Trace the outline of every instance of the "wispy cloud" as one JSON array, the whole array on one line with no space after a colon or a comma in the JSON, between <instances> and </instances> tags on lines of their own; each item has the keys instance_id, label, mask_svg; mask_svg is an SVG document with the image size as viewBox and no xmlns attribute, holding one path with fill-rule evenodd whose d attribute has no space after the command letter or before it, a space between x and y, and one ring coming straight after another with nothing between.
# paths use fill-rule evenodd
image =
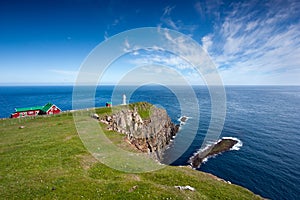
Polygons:
<instances>
[{"instance_id":1,"label":"wispy cloud","mask_svg":"<svg viewBox=\"0 0 300 200\"><path fill-rule=\"evenodd\" d=\"M179 31L186 31L190 33L191 35L198 27L198 25L189 24L191 25L186 24L181 20L174 20L172 17L172 11L173 13L176 7L174 6L168 6L164 8L163 13L160 19L161 22L162 23L157 26L160 27L163 25L174 30Z\"/></svg>"},{"instance_id":2,"label":"wispy cloud","mask_svg":"<svg viewBox=\"0 0 300 200\"><path fill-rule=\"evenodd\" d=\"M194 8L201 18L203 20L210 20L210 21L214 18L217 22L220 18L220 7L224 4L222 0L218 0L210 1L212 0L208 0L204 1L199 1L195 2L194 7Z\"/></svg>"},{"instance_id":3,"label":"wispy cloud","mask_svg":"<svg viewBox=\"0 0 300 200\"><path fill-rule=\"evenodd\" d=\"M144 52L140 54L133 54L135 55L139 55L137 58L128 60L130 63L138 66L151 64L149 65L155 65L168 66L175 69L182 70L193 69L193 66L187 62L183 59L175 55L173 55L169 53L161 51L148 50L144 50Z\"/></svg>"},{"instance_id":4,"label":"wispy cloud","mask_svg":"<svg viewBox=\"0 0 300 200\"><path fill-rule=\"evenodd\" d=\"M174 8L176 7L174 6L168 6L164 8L164 11L163 16L169 16Z\"/></svg>"},{"instance_id":5,"label":"wispy cloud","mask_svg":"<svg viewBox=\"0 0 300 200\"><path fill-rule=\"evenodd\" d=\"M256 81L263 83L269 81L275 84L280 74L282 78L289 78L292 73L299 73L300 59L300 29L299 14L300 4L294 1L289 2L271 1L273 2L255 4L251 3L242 3L232 4L233 9L221 23L215 25L214 32L202 38L202 42L203 48L209 52L218 67L226 78L233 77L237 74L245 75L239 77L248 77L250 81L255 81L250 78L251 74L256 77ZM292 83L297 80L287 80L286 83ZM261 9L254 9L257 5Z\"/></svg>"},{"instance_id":6,"label":"wispy cloud","mask_svg":"<svg viewBox=\"0 0 300 200\"><path fill-rule=\"evenodd\" d=\"M149 72L150 74L156 74L155 81L158 76L158 80L162 78L164 79L168 79L175 84L179 84L179 81L176 82L176 78L178 75L182 76L185 80L191 84L203 84L202 78L200 74L194 67L194 66L183 58L182 58L177 55L171 54L167 52L160 50L148 49L138 53L140 54L133 59L131 57L128 61L130 65L137 66L146 66L141 68L140 72L145 71L138 76L145 77L147 73L150 78ZM176 77L174 75L171 80L169 76L172 76L172 71L177 73ZM170 70L165 71L169 68ZM153 75L150 77L154 77Z\"/></svg>"},{"instance_id":7,"label":"wispy cloud","mask_svg":"<svg viewBox=\"0 0 300 200\"><path fill-rule=\"evenodd\" d=\"M111 23L112 24L108 24L105 31L104 32L104 36L103 36L106 41L109 37L110 37L109 32L116 27L121 23L124 22L124 17L122 16L119 17L114 19Z\"/></svg>"},{"instance_id":8,"label":"wispy cloud","mask_svg":"<svg viewBox=\"0 0 300 200\"><path fill-rule=\"evenodd\" d=\"M50 69L49 71L60 75L71 76L77 76L78 72L79 71L65 70L60 70L54 69Z\"/></svg>"},{"instance_id":9,"label":"wispy cloud","mask_svg":"<svg viewBox=\"0 0 300 200\"><path fill-rule=\"evenodd\" d=\"M188 82L182 74L178 71L172 68L170 68L166 66L161 66L148 64L143 66L138 66L127 72L127 73L123 74L122 78L119 79L118 84L120 85L124 84L125 85L132 85L130 84L137 85L149 84L153 83L165 85L184 85L188 84Z\"/></svg>"},{"instance_id":10,"label":"wispy cloud","mask_svg":"<svg viewBox=\"0 0 300 200\"><path fill-rule=\"evenodd\" d=\"M104 39L107 40L108 40L109 36L107 31L105 31L104 34Z\"/></svg>"},{"instance_id":11,"label":"wispy cloud","mask_svg":"<svg viewBox=\"0 0 300 200\"><path fill-rule=\"evenodd\" d=\"M203 20L205 17L205 12L201 3L202 2L196 2L194 6L194 7L197 12L201 17Z\"/></svg>"},{"instance_id":12,"label":"wispy cloud","mask_svg":"<svg viewBox=\"0 0 300 200\"><path fill-rule=\"evenodd\" d=\"M124 40L124 45L123 43L124 47L123 51L126 52L130 52L131 51L130 48L131 47L127 38Z\"/></svg>"}]
</instances>

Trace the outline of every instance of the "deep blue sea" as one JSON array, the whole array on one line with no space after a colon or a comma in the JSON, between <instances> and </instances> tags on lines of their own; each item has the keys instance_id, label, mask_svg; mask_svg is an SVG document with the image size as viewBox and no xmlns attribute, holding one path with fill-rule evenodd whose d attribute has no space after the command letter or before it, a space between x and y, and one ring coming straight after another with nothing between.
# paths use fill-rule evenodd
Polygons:
<instances>
[{"instance_id":1,"label":"deep blue sea","mask_svg":"<svg viewBox=\"0 0 300 200\"><path fill-rule=\"evenodd\" d=\"M225 122L221 137L225 136L238 138L243 142L243 146L237 151L229 151L210 159L197 170L208 172L233 183L243 186L266 198L275 199L299 199L300 195L300 98L300 86L228 86L226 88L227 105ZM182 154L173 164L174 165L186 165L189 158L200 148L208 127L211 116L211 104L209 90L203 86L195 86L194 89L200 109L199 128L195 130L194 126L195 120L192 116L195 109L191 106L189 112L182 113L176 94L185 94L186 90L182 87L177 87L176 92L172 91L165 87L159 86L143 86L136 89L131 87L123 87L112 96L115 86L102 86L97 88L95 95L95 107L104 106L107 101L113 100L113 105L120 104L122 100L122 93L126 94L129 102L146 101L166 109L174 122L178 123L178 118L183 115L191 117L182 128L165 154L165 159L178 156L176 153ZM41 106L51 101L63 110L72 110L72 86L38 86L8 87L0 87L0 118L9 117L16 107ZM181 147L187 137L197 131L193 142L183 154ZM190 96L186 95L183 100L185 104L189 106ZM85 99L84 93L81 98L83 108L85 100L89 101L92 99Z\"/></svg>"}]
</instances>

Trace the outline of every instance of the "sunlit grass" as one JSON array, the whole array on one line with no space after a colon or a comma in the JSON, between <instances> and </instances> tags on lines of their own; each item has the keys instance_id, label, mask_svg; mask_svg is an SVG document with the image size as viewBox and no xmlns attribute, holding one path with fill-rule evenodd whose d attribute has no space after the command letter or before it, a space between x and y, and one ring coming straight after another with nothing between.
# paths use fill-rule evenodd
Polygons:
<instances>
[{"instance_id":1,"label":"sunlit grass","mask_svg":"<svg viewBox=\"0 0 300 200\"><path fill-rule=\"evenodd\" d=\"M219 181L207 174L193 170L187 167L166 167L158 171L145 173L127 173L113 169L101 163L90 154L84 146L77 133L72 115L69 112L58 116L18 119L0 120L0 199L189 199L259 199L254 194L244 188ZM115 144L129 151L132 146L124 143L124 135L110 131L104 131L105 135ZM189 185L195 188L196 192L188 191L181 191L175 188L176 185ZM97 112L110 113L109 109L97 109ZM24 125L24 129L19 127Z\"/></svg>"}]
</instances>

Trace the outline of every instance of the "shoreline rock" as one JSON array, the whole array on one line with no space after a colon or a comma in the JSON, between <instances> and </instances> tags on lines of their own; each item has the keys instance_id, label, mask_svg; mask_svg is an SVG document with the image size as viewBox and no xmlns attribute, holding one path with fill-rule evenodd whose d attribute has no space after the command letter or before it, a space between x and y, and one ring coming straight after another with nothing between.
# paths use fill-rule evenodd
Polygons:
<instances>
[{"instance_id":1,"label":"shoreline rock","mask_svg":"<svg viewBox=\"0 0 300 200\"><path fill-rule=\"evenodd\" d=\"M189 118L185 116L181 116L183 117L180 117L180 122L181 122L185 123L188 119Z\"/></svg>"},{"instance_id":2,"label":"shoreline rock","mask_svg":"<svg viewBox=\"0 0 300 200\"><path fill-rule=\"evenodd\" d=\"M200 151L190 158L189 162L193 168L199 168L205 159L210 158L208 157L214 156L218 154L223 152L228 151L235 145L239 142L238 141L230 138L223 138L216 143L212 145L207 147L204 149Z\"/></svg>"}]
</instances>

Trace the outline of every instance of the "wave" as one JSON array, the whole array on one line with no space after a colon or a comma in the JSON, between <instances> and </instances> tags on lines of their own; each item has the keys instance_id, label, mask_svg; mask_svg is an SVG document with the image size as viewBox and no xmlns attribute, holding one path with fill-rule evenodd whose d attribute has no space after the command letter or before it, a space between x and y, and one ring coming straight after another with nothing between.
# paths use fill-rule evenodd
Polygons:
<instances>
[{"instance_id":1,"label":"wave","mask_svg":"<svg viewBox=\"0 0 300 200\"><path fill-rule=\"evenodd\" d=\"M208 161L209 157L207 157L203 159L202 162L202 163L206 163Z\"/></svg>"},{"instance_id":2,"label":"wave","mask_svg":"<svg viewBox=\"0 0 300 200\"><path fill-rule=\"evenodd\" d=\"M235 151L241 150L239 149L243 146L243 142L237 138L233 137L222 137L222 139L229 139L237 141L237 143L231 148L228 150L237 150Z\"/></svg>"}]
</instances>

